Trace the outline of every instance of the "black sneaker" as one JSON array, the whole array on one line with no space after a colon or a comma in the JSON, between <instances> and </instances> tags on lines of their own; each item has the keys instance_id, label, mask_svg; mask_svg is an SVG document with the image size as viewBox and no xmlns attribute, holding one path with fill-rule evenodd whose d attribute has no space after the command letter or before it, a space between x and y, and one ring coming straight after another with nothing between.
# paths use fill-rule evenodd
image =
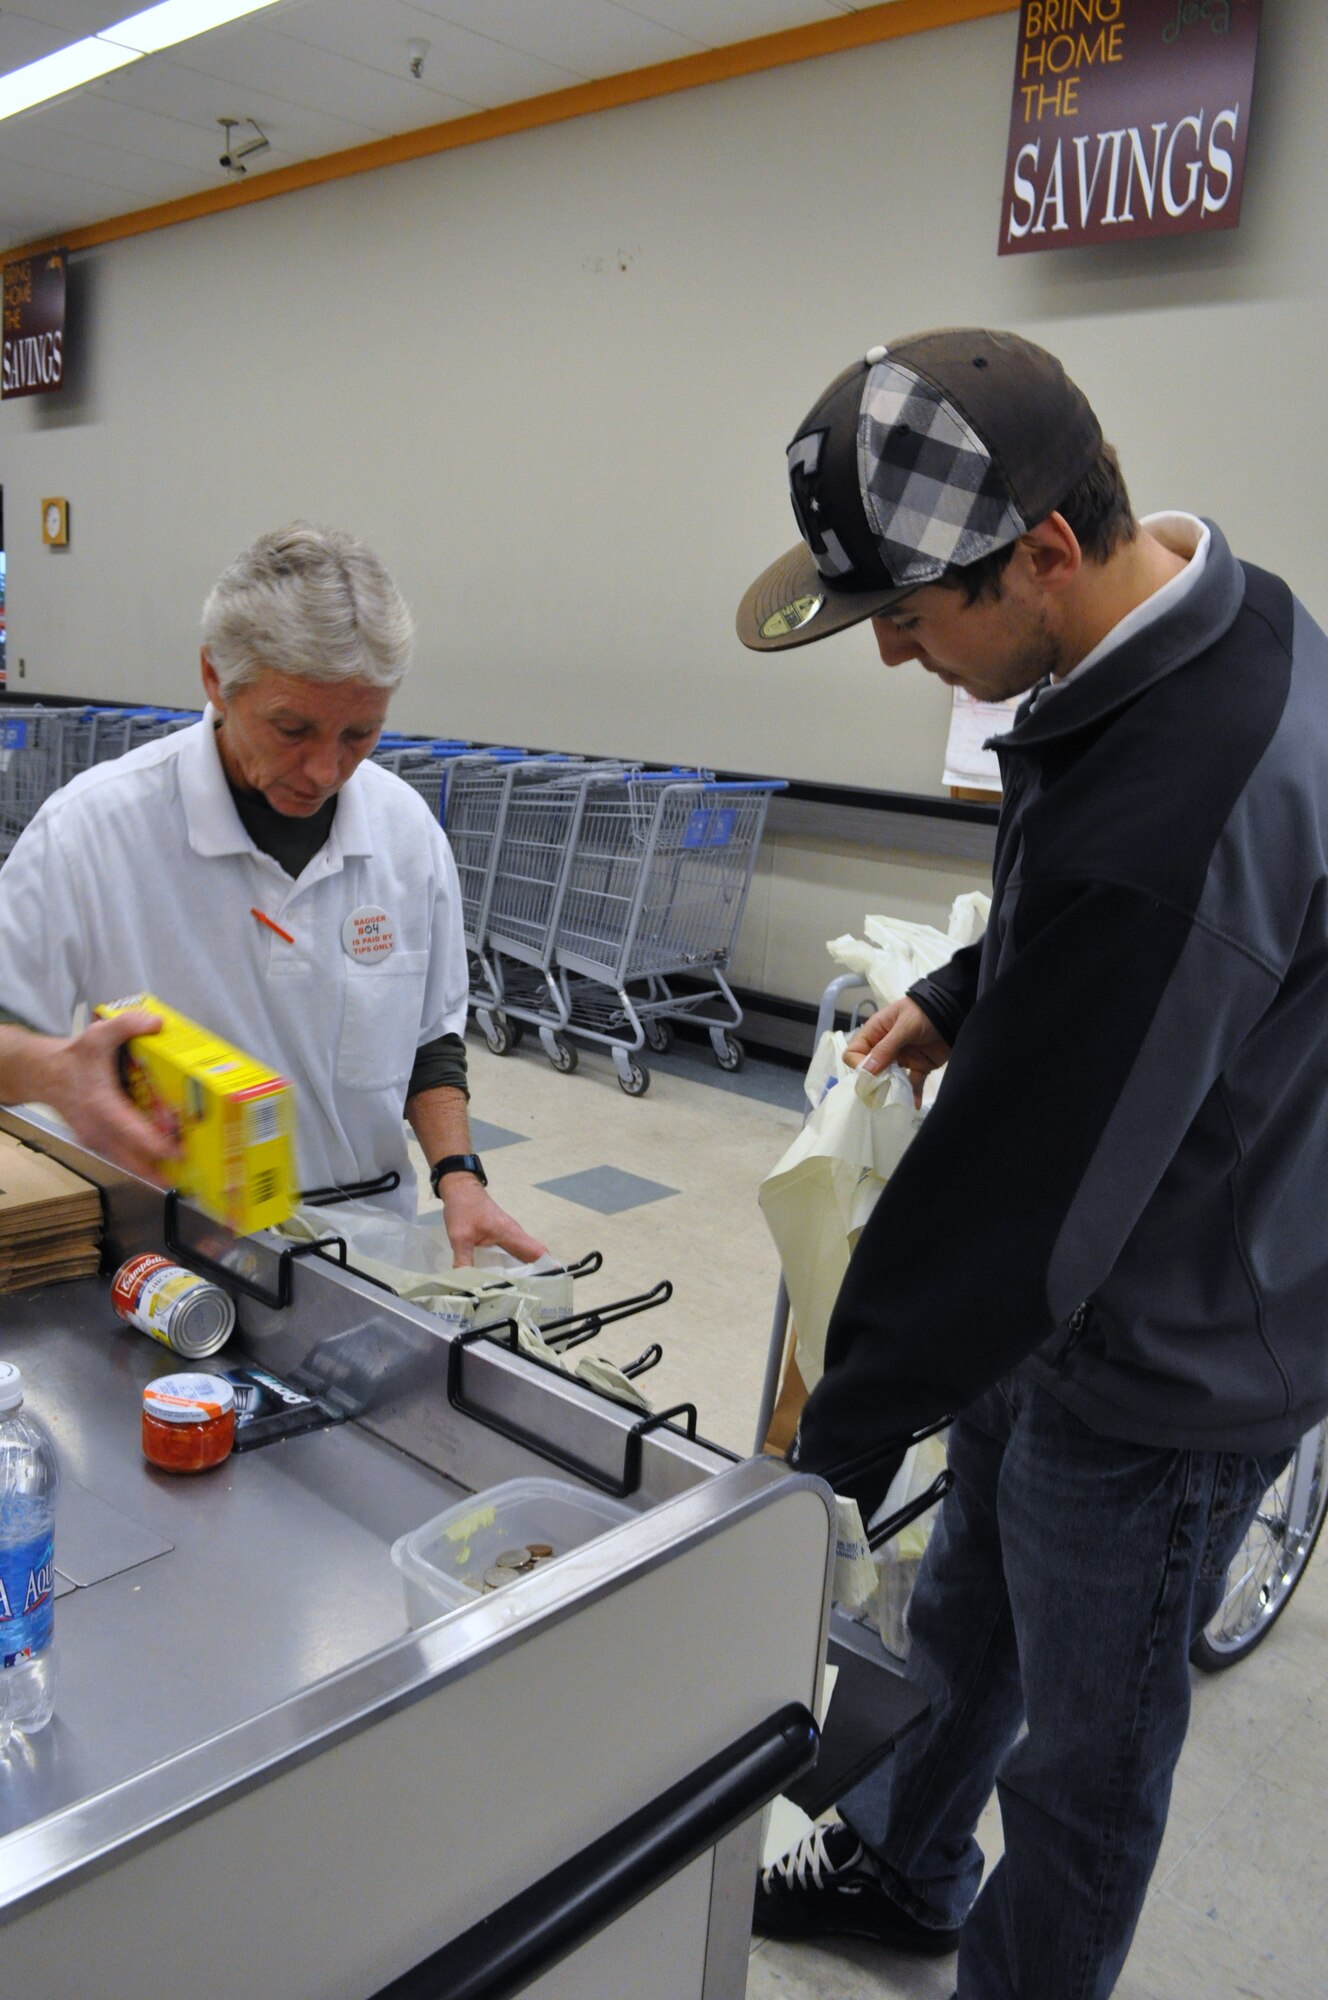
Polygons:
<instances>
[{"instance_id":1,"label":"black sneaker","mask_svg":"<svg viewBox=\"0 0 1328 2000\"><path fill-rule=\"evenodd\" d=\"M782 1937L809 1937L832 1934L866 1937L899 1952L922 1956L940 1956L958 1950L959 1929L936 1929L909 1916L885 1891L875 1859L847 1825L817 1826L789 1853L759 1874L752 1927L759 1933Z\"/></svg>"}]
</instances>

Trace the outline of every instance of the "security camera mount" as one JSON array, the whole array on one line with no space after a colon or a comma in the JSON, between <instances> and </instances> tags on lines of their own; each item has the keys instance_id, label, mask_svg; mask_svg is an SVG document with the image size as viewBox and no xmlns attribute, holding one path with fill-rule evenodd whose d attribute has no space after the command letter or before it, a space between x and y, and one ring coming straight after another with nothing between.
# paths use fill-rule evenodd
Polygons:
<instances>
[{"instance_id":1,"label":"security camera mount","mask_svg":"<svg viewBox=\"0 0 1328 2000\"><path fill-rule=\"evenodd\" d=\"M250 118L219 117L217 122L223 128L224 142L218 165L232 178L243 178L247 172L246 159L270 149L270 142L254 120ZM248 127L255 135L237 147L234 143L231 135L236 127Z\"/></svg>"}]
</instances>

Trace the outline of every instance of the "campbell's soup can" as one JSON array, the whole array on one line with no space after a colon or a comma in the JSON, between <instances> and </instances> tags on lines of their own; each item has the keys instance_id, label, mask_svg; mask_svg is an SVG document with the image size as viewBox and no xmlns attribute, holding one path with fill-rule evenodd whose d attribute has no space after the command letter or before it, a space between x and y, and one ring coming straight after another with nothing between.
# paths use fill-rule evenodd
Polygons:
<instances>
[{"instance_id":1,"label":"campbell's soup can","mask_svg":"<svg viewBox=\"0 0 1328 2000\"><path fill-rule=\"evenodd\" d=\"M157 1253L144 1253L127 1261L114 1276L111 1289L111 1304L119 1317L186 1358L201 1359L216 1353L229 1337L235 1322L235 1305L225 1290Z\"/></svg>"}]
</instances>

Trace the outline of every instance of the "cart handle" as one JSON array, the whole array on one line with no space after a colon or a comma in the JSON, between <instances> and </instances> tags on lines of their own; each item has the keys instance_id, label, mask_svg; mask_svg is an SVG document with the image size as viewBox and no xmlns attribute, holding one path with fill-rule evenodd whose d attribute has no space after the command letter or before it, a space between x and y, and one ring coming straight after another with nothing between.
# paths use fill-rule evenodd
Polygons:
<instances>
[{"instance_id":1,"label":"cart handle","mask_svg":"<svg viewBox=\"0 0 1328 2000\"><path fill-rule=\"evenodd\" d=\"M781 1709L647 1805L374 1995L372 2000L505 2000L528 1989L535 1981L753 1815L813 1766L819 1750L819 1732L809 1711L794 1702Z\"/></svg>"},{"instance_id":2,"label":"cart handle","mask_svg":"<svg viewBox=\"0 0 1328 2000\"><path fill-rule=\"evenodd\" d=\"M788 790L788 780L718 780L700 772L690 774L673 772L626 772L621 774L636 783L654 783L710 793L719 792L772 792Z\"/></svg>"},{"instance_id":3,"label":"cart handle","mask_svg":"<svg viewBox=\"0 0 1328 2000\"><path fill-rule=\"evenodd\" d=\"M788 781L780 780L743 781L730 780L706 782L702 788L706 793L719 792L741 792L746 793L759 792L772 793L788 790Z\"/></svg>"}]
</instances>

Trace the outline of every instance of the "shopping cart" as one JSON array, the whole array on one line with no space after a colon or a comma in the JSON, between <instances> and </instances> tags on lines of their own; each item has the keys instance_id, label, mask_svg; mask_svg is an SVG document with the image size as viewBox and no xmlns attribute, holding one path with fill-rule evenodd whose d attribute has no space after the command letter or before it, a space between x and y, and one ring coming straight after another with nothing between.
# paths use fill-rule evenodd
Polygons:
<instances>
[{"instance_id":1,"label":"shopping cart","mask_svg":"<svg viewBox=\"0 0 1328 2000\"><path fill-rule=\"evenodd\" d=\"M516 747L504 746L462 753L448 760L442 803L444 822L459 877L463 932L468 959L470 1004L492 1052L503 1055L520 1040L521 1028L508 1022L502 1007L503 987L501 968L495 963L488 941L489 916L508 805L519 768L530 778L548 768L559 770L570 760L532 758Z\"/></svg>"},{"instance_id":2,"label":"shopping cart","mask_svg":"<svg viewBox=\"0 0 1328 2000\"><path fill-rule=\"evenodd\" d=\"M501 1053L519 1039L523 1025L535 1026L548 1059L565 1074L577 1067L577 1051L564 1037L571 1020L561 981L555 977L553 959L562 898L586 803L599 785L620 782L627 767L616 760L588 761L552 756L512 761L504 768L500 816L491 841L483 923L483 940L492 1003L476 1008L490 1047Z\"/></svg>"},{"instance_id":3,"label":"shopping cart","mask_svg":"<svg viewBox=\"0 0 1328 2000\"><path fill-rule=\"evenodd\" d=\"M120 755L134 746L197 721L198 712L153 708L55 708L13 704L0 707L0 861L8 855L21 833L48 797L93 764Z\"/></svg>"},{"instance_id":4,"label":"shopping cart","mask_svg":"<svg viewBox=\"0 0 1328 2000\"><path fill-rule=\"evenodd\" d=\"M674 1021L688 1020L707 1029L716 1060L726 1071L741 1068L745 1053L735 1034L743 1015L726 977L743 915L770 798L783 781L717 781L704 774L626 772L588 788L560 893L551 975L564 1028L610 1049L621 1088L632 1097L645 1094L651 1077L637 1054L647 1044L659 1053L669 1046Z\"/></svg>"},{"instance_id":5,"label":"shopping cart","mask_svg":"<svg viewBox=\"0 0 1328 2000\"><path fill-rule=\"evenodd\" d=\"M381 737L372 754L373 761L390 770L424 798L434 816L441 824L444 818L447 774L455 759L473 751L474 745L458 739L435 739L392 736Z\"/></svg>"},{"instance_id":6,"label":"shopping cart","mask_svg":"<svg viewBox=\"0 0 1328 2000\"><path fill-rule=\"evenodd\" d=\"M7 704L0 712L0 858L6 857L44 800L64 782L65 735L63 711Z\"/></svg>"}]
</instances>

